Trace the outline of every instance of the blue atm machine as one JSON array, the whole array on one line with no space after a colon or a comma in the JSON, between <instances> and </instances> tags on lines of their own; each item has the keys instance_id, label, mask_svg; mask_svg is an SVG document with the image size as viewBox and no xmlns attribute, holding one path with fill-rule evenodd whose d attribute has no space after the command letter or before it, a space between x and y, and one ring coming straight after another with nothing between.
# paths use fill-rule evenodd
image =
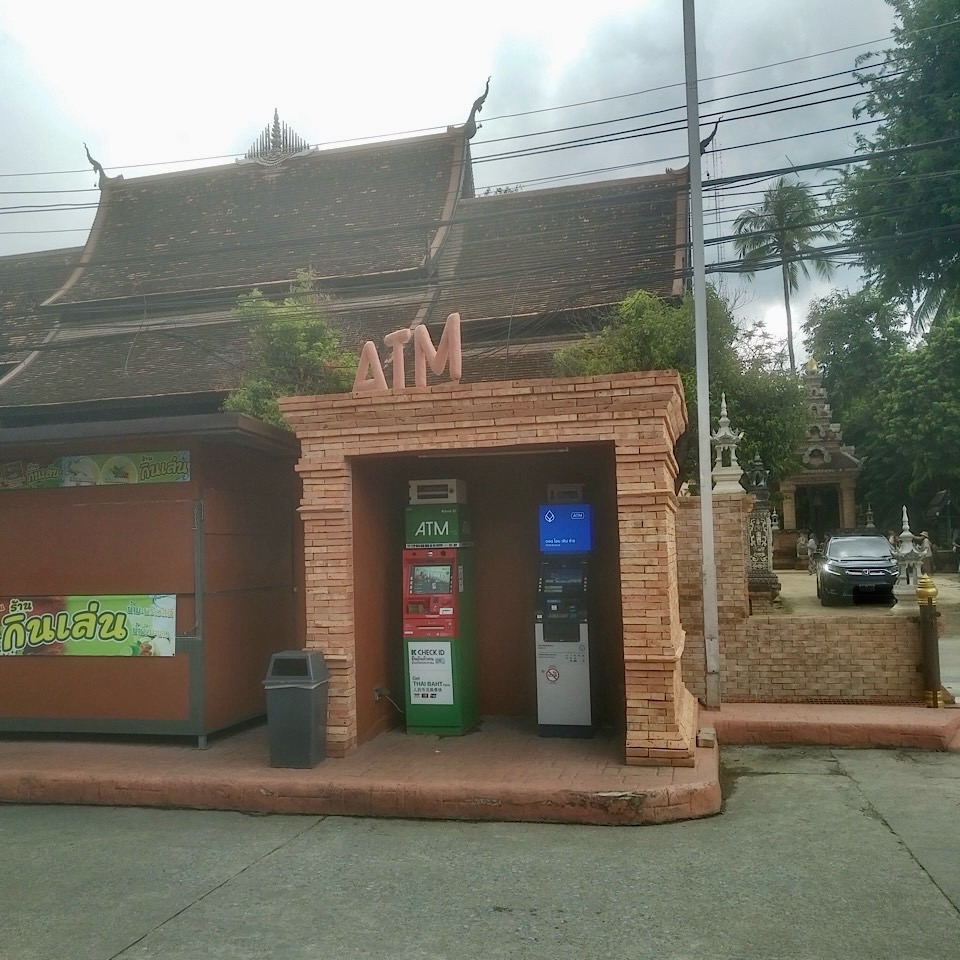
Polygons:
<instances>
[{"instance_id":1,"label":"blue atm machine","mask_svg":"<svg viewBox=\"0 0 960 960\"><path fill-rule=\"evenodd\" d=\"M591 510L589 503L557 503L539 506L539 543L540 557L534 628L536 651L538 730L541 736L566 737L591 737L595 728L593 718L593 690L595 671L591 663L588 605L589 587L589 561L592 544Z\"/></svg>"}]
</instances>

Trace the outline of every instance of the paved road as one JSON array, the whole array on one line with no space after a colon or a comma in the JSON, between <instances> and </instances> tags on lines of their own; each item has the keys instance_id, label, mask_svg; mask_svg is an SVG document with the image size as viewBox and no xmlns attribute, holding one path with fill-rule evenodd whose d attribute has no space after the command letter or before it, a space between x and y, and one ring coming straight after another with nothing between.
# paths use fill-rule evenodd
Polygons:
<instances>
[{"instance_id":1,"label":"paved road","mask_svg":"<svg viewBox=\"0 0 960 960\"><path fill-rule=\"evenodd\" d=\"M406 958L674 958L860 958L900 960L956 956L960 935L960 754L810 749L726 748L723 755L728 799L723 814L713 819L659 827L620 828L370 820L104 808L0 806L2 889L0 951L1 960L194 960Z\"/></svg>"}]
</instances>

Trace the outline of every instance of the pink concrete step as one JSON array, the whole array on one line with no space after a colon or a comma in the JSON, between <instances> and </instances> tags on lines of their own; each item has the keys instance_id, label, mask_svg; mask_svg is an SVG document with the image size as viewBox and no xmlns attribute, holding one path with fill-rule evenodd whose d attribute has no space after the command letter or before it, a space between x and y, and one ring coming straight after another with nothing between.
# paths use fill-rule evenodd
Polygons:
<instances>
[{"instance_id":1,"label":"pink concrete step","mask_svg":"<svg viewBox=\"0 0 960 960\"><path fill-rule=\"evenodd\" d=\"M328 758L310 770L270 768L266 729L261 726L214 737L207 751L179 742L146 742L135 740L58 740L51 738L0 738L0 802L90 804L188 808L300 814L577 823L621 825L670 822L716 814L721 805L717 748L697 748L694 767L637 767L622 763L622 744L602 734L591 740L538 739L534 728L501 718L488 718L479 732L463 737L408 736L398 730L387 731L341 760Z\"/></svg>"},{"instance_id":2,"label":"pink concrete step","mask_svg":"<svg viewBox=\"0 0 960 960\"><path fill-rule=\"evenodd\" d=\"M718 711L701 710L700 726L711 725L715 727L720 744L797 744L854 747L891 747L946 750L960 734L960 708L931 709L917 706L727 703Z\"/></svg>"}]
</instances>

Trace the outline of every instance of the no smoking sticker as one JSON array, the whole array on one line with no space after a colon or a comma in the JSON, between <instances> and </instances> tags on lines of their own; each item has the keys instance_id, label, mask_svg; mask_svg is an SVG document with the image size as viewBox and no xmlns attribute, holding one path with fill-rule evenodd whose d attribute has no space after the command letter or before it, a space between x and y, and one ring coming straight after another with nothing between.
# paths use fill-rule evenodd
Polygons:
<instances>
[{"instance_id":1,"label":"no smoking sticker","mask_svg":"<svg viewBox=\"0 0 960 960\"><path fill-rule=\"evenodd\" d=\"M548 682L554 683L558 681L560 676L559 670L554 667L549 667L545 672L545 676Z\"/></svg>"}]
</instances>

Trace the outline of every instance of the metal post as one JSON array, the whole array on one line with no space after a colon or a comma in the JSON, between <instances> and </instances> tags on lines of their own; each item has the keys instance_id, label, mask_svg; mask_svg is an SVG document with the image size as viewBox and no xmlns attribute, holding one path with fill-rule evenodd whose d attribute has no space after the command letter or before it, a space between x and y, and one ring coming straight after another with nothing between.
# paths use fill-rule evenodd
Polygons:
<instances>
[{"instance_id":1,"label":"metal post","mask_svg":"<svg viewBox=\"0 0 960 960\"><path fill-rule=\"evenodd\" d=\"M941 683L936 601L938 590L930 576L923 573L917 583L916 591L920 615L921 655L923 682L923 696L926 706L934 708L940 708L946 706Z\"/></svg>"},{"instance_id":2,"label":"metal post","mask_svg":"<svg viewBox=\"0 0 960 960\"><path fill-rule=\"evenodd\" d=\"M702 184L701 175L695 16L694 0L683 0L683 11L691 218L691 240L695 321L699 481L701 512L703 612L706 676L706 707L720 708L720 691L719 629L712 493L710 435L709 384Z\"/></svg>"}]
</instances>

